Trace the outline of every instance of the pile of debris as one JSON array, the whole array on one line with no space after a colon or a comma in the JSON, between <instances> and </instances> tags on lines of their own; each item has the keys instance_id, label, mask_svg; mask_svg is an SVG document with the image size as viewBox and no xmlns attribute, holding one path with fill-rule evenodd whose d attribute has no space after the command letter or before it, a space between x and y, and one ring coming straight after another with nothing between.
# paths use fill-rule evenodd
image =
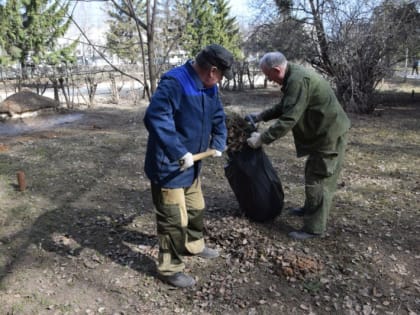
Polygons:
<instances>
[{"instance_id":1,"label":"pile of debris","mask_svg":"<svg viewBox=\"0 0 420 315\"><path fill-rule=\"evenodd\" d=\"M319 259L306 255L295 253L286 253L277 257L276 261L280 268L280 273L284 275L287 279L291 278L302 279L311 274L318 274L323 270L323 265Z\"/></svg>"},{"instance_id":2,"label":"pile of debris","mask_svg":"<svg viewBox=\"0 0 420 315\"><path fill-rule=\"evenodd\" d=\"M255 132L255 128L249 124L246 120L236 113L231 113L226 115L226 125L228 130L227 145L227 154L237 152L243 151L242 150L246 144L247 137L248 139L254 130Z\"/></svg>"}]
</instances>

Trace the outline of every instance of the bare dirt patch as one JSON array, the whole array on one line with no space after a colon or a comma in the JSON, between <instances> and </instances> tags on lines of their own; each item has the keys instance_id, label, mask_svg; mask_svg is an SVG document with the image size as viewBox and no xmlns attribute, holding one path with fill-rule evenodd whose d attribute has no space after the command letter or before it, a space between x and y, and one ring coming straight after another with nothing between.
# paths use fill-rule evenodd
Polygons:
<instances>
[{"instance_id":1,"label":"bare dirt patch","mask_svg":"<svg viewBox=\"0 0 420 315\"><path fill-rule=\"evenodd\" d=\"M0 136L0 314L411 314L420 314L420 208L420 170L418 166L420 154L420 108L417 98L404 104L396 103L384 105L377 116L352 116L352 126L346 160L326 238L295 243L287 238L287 232L301 225L299 218L287 217L286 211L272 222L262 224L250 222L242 216L223 172L224 159L209 158L204 161L202 180L208 209L206 215L206 239L209 244L220 249L223 255L215 260L207 261L194 257L186 257L187 271L197 278L198 283L193 289L175 290L156 279L155 262L157 255L157 243L153 210L148 181L143 172L143 163L147 134L141 120L146 106L99 106L95 109L83 111L84 119L45 130L37 130L14 136ZM296 159L292 137L288 136L265 148L282 182L285 193L285 209L301 205L303 201L303 159ZM256 90L243 92L223 92L227 111L251 112L268 106L278 100L277 90ZM17 171L25 171L28 188L23 192L17 191Z\"/></svg>"}]
</instances>

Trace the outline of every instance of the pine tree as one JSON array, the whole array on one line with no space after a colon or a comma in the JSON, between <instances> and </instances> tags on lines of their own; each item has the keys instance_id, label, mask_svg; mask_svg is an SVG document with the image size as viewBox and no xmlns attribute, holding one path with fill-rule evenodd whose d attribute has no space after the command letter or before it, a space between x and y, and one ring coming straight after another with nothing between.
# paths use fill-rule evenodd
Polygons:
<instances>
[{"instance_id":1,"label":"pine tree","mask_svg":"<svg viewBox=\"0 0 420 315\"><path fill-rule=\"evenodd\" d=\"M135 63L140 60L141 56L139 36L136 27L136 25L132 17L128 16L122 12L121 8L128 12L129 10L125 1L119 1L120 8L113 6L111 8L108 12L110 18L108 22L109 24L109 30L106 35L107 37L107 48L111 53L116 55L123 60L129 63ZM133 1L137 17L138 16L145 16L145 11L144 2L140 1Z\"/></svg>"},{"instance_id":2,"label":"pine tree","mask_svg":"<svg viewBox=\"0 0 420 315\"><path fill-rule=\"evenodd\" d=\"M230 16L229 18L230 8L227 1L223 0L216 0L214 3L215 22L216 30L218 37L216 38L219 44L236 53L235 54L239 52L240 38L239 28L236 21L236 18Z\"/></svg>"},{"instance_id":3,"label":"pine tree","mask_svg":"<svg viewBox=\"0 0 420 315\"><path fill-rule=\"evenodd\" d=\"M23 37L22 31L20 25L22 25L22 18L19 13L17 3L13 0L9 0L1 7L0 18L0 25L1 29L0 38L0 46L2 49L2 58L0 58L0 64L7 64L13 61L19 60L22 53L22 49L15 44Z\"/></svg>"},{"instance_id":4,"label":"pine tree","mask_svg":"<svg viewBox=\"0 0 420 315\"><path fill-rule=\"evenodd\" d=\"M187 25L183 41L183 48L193 56L197 54L204 46L211 44L218 44L223 46L233 52L237 58L240 54L240 42L241 40L238 26L235 18L229 17L230 9L226 0L191 0L188 5L188 9L191 20Z\"/></svg>"},{"instance_id":5,"label":"pine tree","mask_svg":"<svg viewBox=\"0 0 420 315\"><path fill-rule=\"evenodd\" d=\"M3 5L0 2L0 66L7 63L9 58L8 57L4 51L3 53L3 48L5 44L5 31L7 26L6 23L5 9Z\"/></svg>"},{"instance_id":6,"label":"pine tree","mask_svg":"<svg viewBox=\"0 0 420 315\"><path fill-rule=\"evenodd\" d=\"M64 4L57 0L52 2L47 0L8 0L2 8L2 14L8 18L2 20L2 27L4 27L0 44L10 60L20 63L23 68L30 62L36 65L42 62L47 62L51 64L74 62L75 58L73 51L75 47L75 43L59 49L57 47L57 40L64 35L70 24L70 19L66 17L69 6L68 2Z\"/></svg>"}]
</instances>

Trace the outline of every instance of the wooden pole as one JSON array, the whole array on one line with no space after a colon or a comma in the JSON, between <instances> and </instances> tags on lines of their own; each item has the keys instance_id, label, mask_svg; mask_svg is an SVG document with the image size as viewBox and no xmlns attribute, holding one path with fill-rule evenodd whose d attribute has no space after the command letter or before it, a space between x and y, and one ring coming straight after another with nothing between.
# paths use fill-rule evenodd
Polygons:
<instances>
[{"instance_id":1,"label":"wooden pole","mask_svg":"<svg viewBox=\"0 0 420 315\"><path fill-rule=\"evenodd\" d=\"M26 187L25 173L22 171L18 171L17 174L17 179L18 183L19 191L25 191Z\"/></svg>"},{"instance_id":2,"label":"wooden pole","mask_svg":"<svg viewBox=\"0 0 420 315\"><path fill-rule=\"evenodd\" d=\"M198 161L208 157L213 156L216 152L216 150L214 149L210 149L204 152L198 153L193 155L193 161Z\"/></svg>"}]
</instances>

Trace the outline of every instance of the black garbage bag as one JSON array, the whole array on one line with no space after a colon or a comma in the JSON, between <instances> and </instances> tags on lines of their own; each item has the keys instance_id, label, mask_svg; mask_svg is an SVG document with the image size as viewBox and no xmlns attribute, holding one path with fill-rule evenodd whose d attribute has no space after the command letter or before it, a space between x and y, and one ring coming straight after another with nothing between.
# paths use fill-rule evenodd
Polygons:
<instances>
[{"instance_id":1,"label":"black garbage bag","mask_svg":"<svg viewBox=\"0 0 420 315\"><path fill-rule=\"evenodd\" d=\"M271 220L281 213L284 203L284 194L281 182L269 159L262 148L254 149L246 146L240 151L228 153L229 159L225 169L225 175L233 191L241 209L250 220L261 222Z\"/></svg>"}]
</instances>

